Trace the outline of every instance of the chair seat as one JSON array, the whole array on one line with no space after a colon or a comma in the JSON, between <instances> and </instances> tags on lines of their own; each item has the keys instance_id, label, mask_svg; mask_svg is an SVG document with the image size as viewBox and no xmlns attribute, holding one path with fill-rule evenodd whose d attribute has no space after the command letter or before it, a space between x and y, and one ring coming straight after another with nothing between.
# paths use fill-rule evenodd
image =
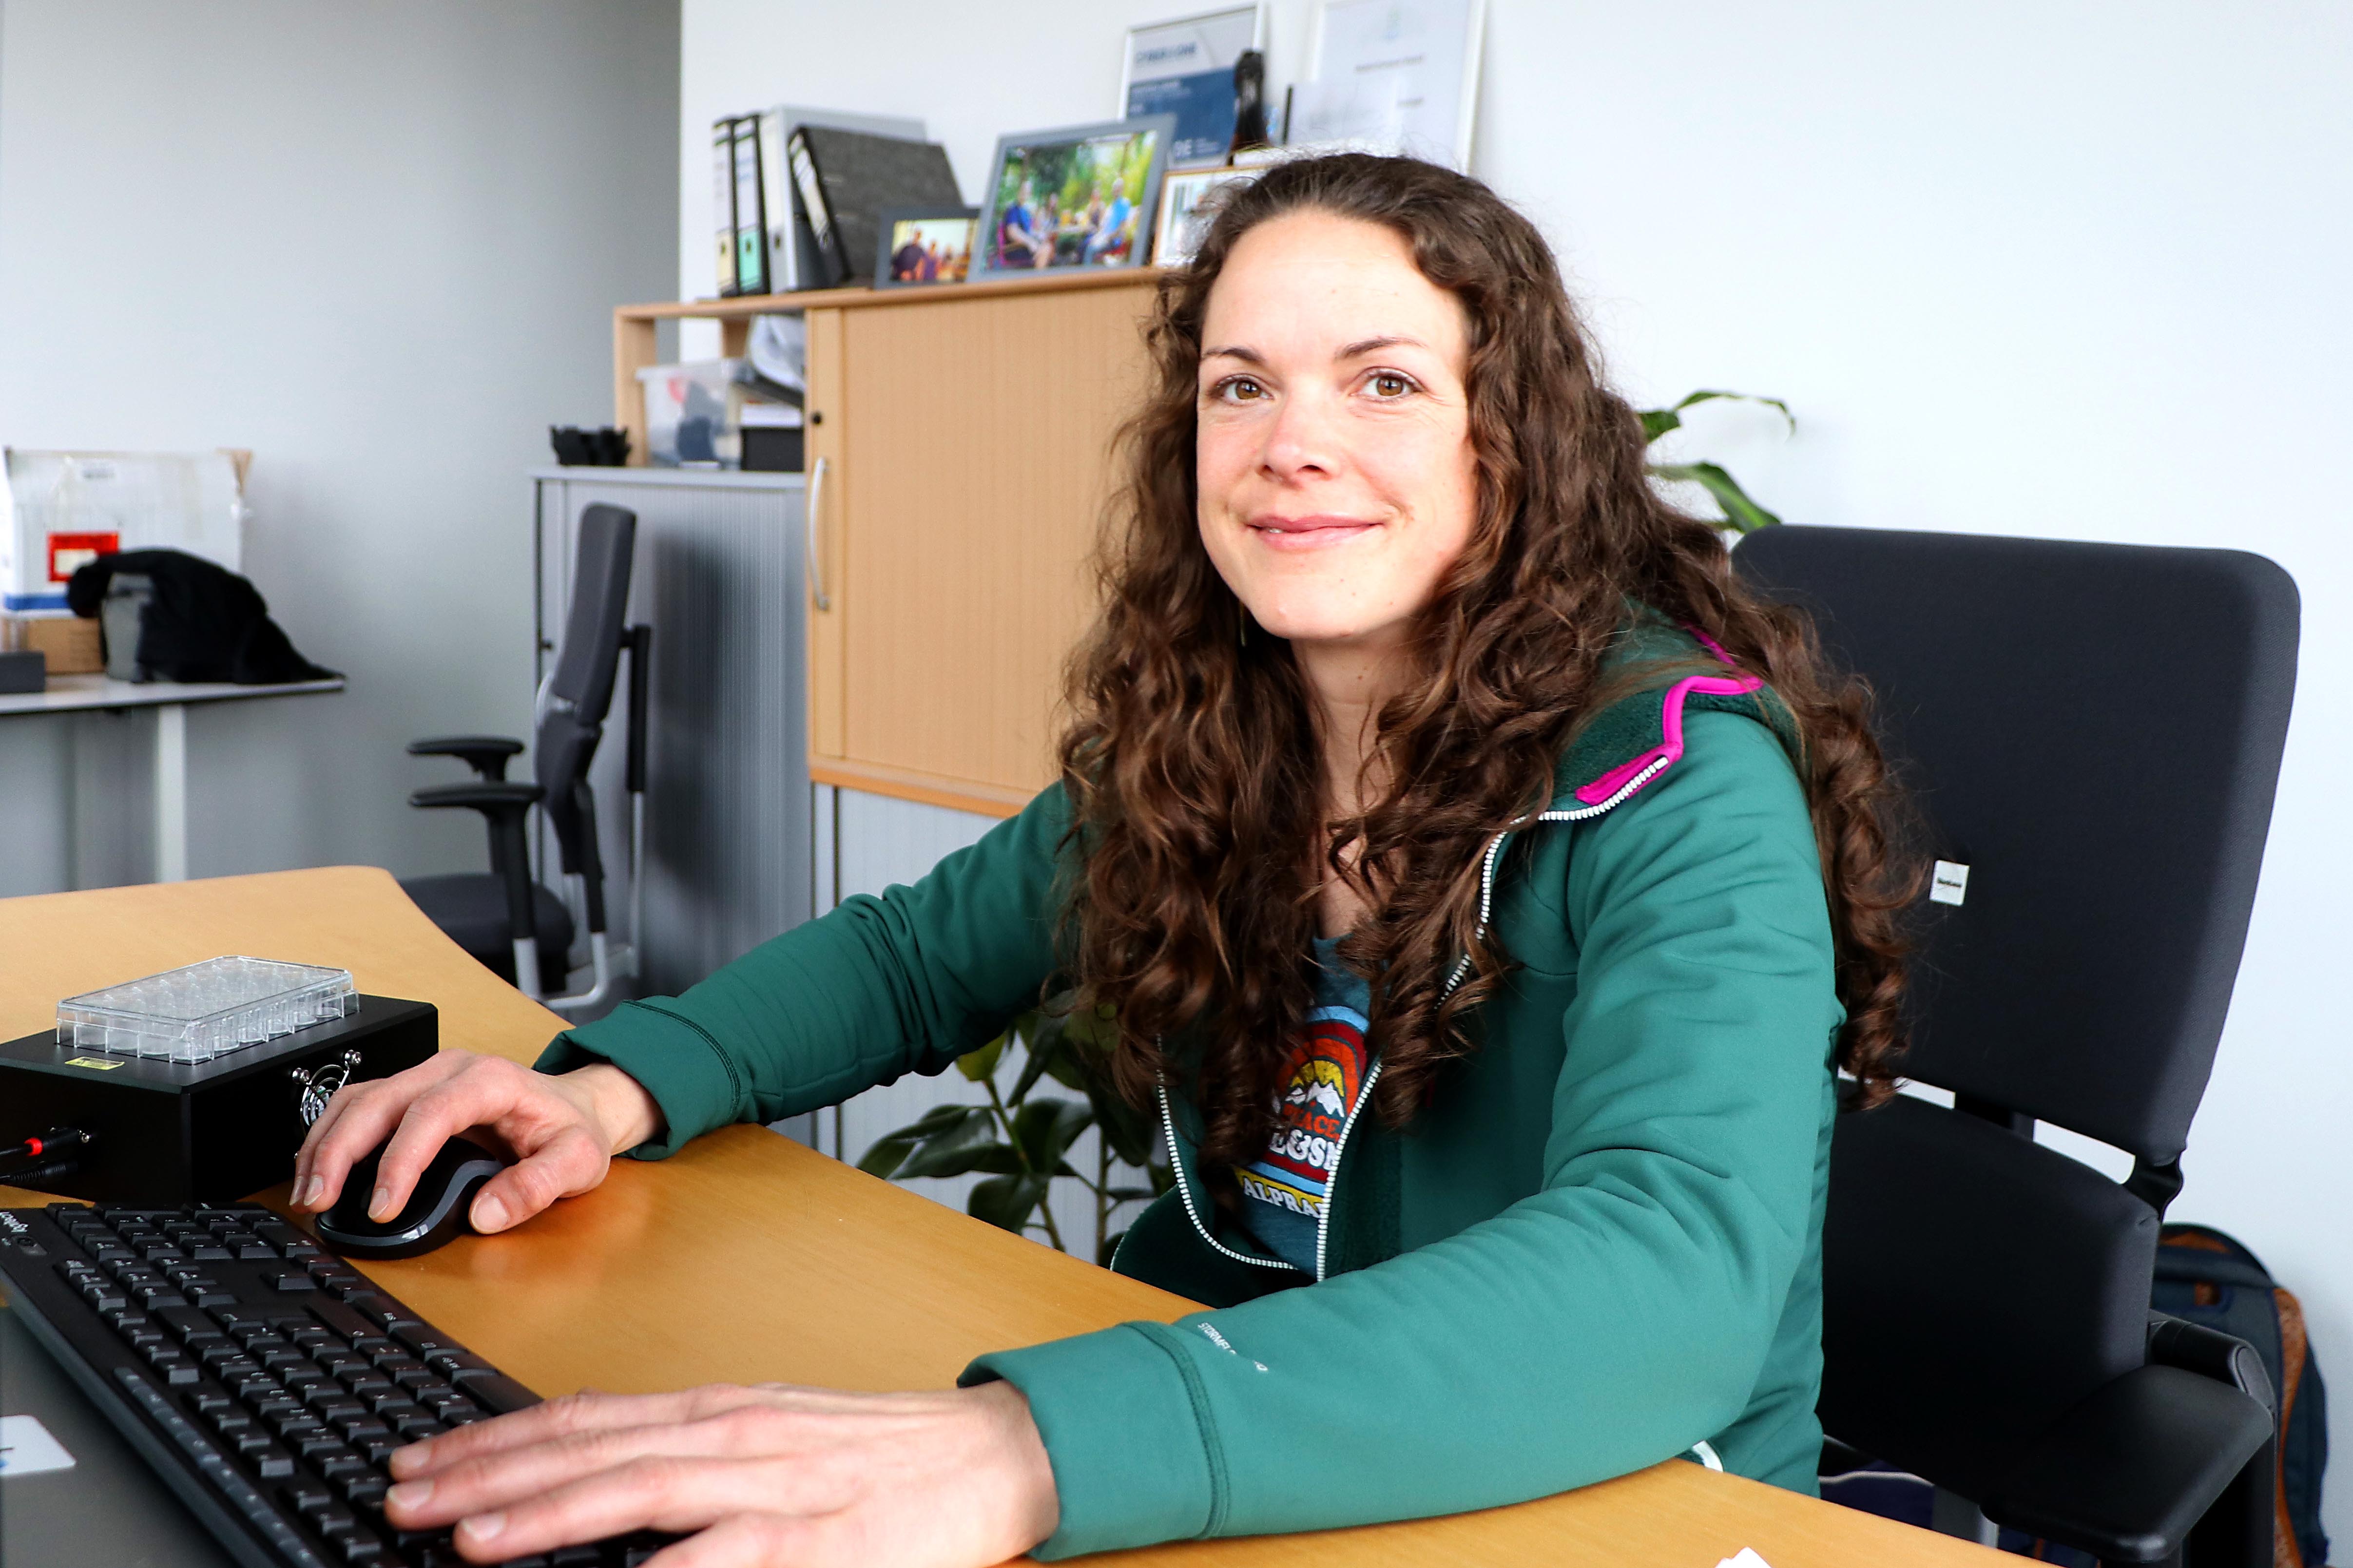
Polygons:
<instances>
[{"instance_id":1,"label":"chair seat","mask_svg":"<svg viewBox=\"0 0 2353 1568\"><path fill-rule=\"evenodd\" d=\"M461 948L509 983L516 981L505 888L501 879L486 873L470 873L406 879L399 885L432 922ZM568 970L567 956L575 931L572 914L550 889L534 883L533 890L543 984L560 990Z\"/></svg>"}]
</instances>

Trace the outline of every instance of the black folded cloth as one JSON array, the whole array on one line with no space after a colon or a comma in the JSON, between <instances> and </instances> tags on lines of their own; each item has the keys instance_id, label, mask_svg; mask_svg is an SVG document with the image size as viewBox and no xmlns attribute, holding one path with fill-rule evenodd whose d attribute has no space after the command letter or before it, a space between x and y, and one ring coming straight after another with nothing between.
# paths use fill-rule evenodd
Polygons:
<instances>
[{"instance_id":1,"label":"black folded cloth","mask_svg":"<svg viewBox=\"0 0 2353 1568\"><path fill-rule=\"evenodd\" d=\"M211 562L179 551L158 549L105 554L76 570L67 588L68 605L79 617L98 618L111 579L118 574L142 576L151 582L153 596L142 611L135 661L144 680L273 684L338 678L341 673L311 664L296 650L281 628L269 617L265 600L248 580Z\"/></svg>"}]
</instances>

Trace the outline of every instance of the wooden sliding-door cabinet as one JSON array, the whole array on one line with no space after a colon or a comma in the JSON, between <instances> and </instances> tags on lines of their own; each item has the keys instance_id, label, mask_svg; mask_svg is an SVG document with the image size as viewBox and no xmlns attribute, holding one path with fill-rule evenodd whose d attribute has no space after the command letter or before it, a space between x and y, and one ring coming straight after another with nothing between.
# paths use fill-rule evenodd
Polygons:
<instances>
[{"instance_id":1,"label":"wooden sliding-door cabinet","mask_svg":"<svg viewBox=\"0 0 2353 1568\"><path fill-rule=\"evenodd\" d=\"M1051 747L1064 663L1096 604L1091 557L1113 485L1111 443L1143 387L1142 321L1151 299L1149 276L1112 274L1009 285L834 294L808 302L809 691L811 776L818 782L997 816L1009 816L1052 778Z\"/></svg>"}]
</instances>

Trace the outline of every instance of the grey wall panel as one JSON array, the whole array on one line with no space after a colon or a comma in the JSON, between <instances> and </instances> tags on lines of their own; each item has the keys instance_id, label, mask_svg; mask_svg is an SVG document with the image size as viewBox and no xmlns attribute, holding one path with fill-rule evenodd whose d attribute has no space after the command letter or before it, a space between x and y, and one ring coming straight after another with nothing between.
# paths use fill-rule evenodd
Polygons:
<instances>
[{"instance_id":1,"label":"grey wall panel","mask_svg":"<svg viewBox=\"0 0 2353 1568\"><path fill-rule=\"evenodd\" d=\"M639 520L629 619L653 626L641 994L673 994L810 914L812 884L802 578L803 488L799 475L704 475L659 471L555 470L539 477L541 615L544 642L560 637L572 569L572 544L581 510L599 500L631 509ZM622 683L591 776L598 805L601 851L611 876L611 925L628 937L628 797L624 789L627 682ZM554 655L542 648L541 675ZM543 865L555 868L549 842Z\"/></svg>"}]
</instances>

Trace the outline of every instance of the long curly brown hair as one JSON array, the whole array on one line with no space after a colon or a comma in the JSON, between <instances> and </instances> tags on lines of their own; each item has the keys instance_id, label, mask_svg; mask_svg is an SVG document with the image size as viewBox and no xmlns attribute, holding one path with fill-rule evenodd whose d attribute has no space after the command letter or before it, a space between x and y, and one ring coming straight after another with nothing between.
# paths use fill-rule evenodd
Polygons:
<instances>
[{"instance_id":1,"label":"long curly brown hair","mask_svg":"<svg viewBox=\"0 0 2353 1568\"><path fill-rule=\"evenodd\" d=\"M1082 858L1065 910L1070 971L1083 1001L1116 1007L1118 1080L1138 1099L1179 1071L1164 1043L1185 1039L1185 1076L1198 1081L1213 1165L1253 1158L1270 1130L1283 1048L1313 1004L1309 947L1321 879L1345 877L1370 906L1340 956L1374 983L1371 1047L1385 1064L1375 1108L1389 1126L1408 1124L1446 1064L1472 1049L1465 1016L1496 991L1509 959L1478 921L1482 851L1491 837L1550 803L1557 763L1580 720L1607 703L1596 670L1633 602L1707 634L1741 669L1763 677L1797 719L1846 1011L1837 1058L1874 1099L1886 1093L1900 1037L1905 943L1896 919L1911 887L1886 826L1892 789L1861 685L1827 668L1802 613L1760 600L1736 579L1717 529L1676 511L1652 489L1640 417L1602 383L1596 354L1535 226L1478 181L1419 161L1350 154L1287 162L1230 195L1190 265L1163 276L1146 330L1151 365L1145 406L1123 431L1124 478L1099 558L1105 607L1072 662L1060 769ZM1286 642L1257 632L1203 549L1195 514L1197 373L1207 303L1237 242L1257 224L1303 210L1379 224L1403 237L1422 274L1460 300L1469 321L1468 405L1479 491L1472 540L1415 624L1409 677L1374 721L1377 786L1358 815L1332 818L1310 697Z\"/></svg>"}]
</instances>

